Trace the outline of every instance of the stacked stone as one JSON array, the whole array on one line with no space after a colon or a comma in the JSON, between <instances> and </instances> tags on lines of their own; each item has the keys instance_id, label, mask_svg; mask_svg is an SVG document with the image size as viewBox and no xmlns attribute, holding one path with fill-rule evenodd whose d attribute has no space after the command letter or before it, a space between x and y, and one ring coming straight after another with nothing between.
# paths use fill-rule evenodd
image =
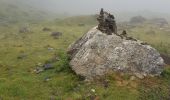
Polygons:
<instances>
[{"instance_id":1,"label":"stacked stone","mask_svg":"<svg viewBox=\"0 0 170 100\"><path fill-rule=\"evenodd\" d=\"M103 7L100 12L100 14L97 19L99 23L98 25L98 29L104 33L108 34L109 35L113 34L113 33L117 34L117 29L116 22L114 16L109 13L105 12L103 9Z\"/></svg>"}]
</instances>

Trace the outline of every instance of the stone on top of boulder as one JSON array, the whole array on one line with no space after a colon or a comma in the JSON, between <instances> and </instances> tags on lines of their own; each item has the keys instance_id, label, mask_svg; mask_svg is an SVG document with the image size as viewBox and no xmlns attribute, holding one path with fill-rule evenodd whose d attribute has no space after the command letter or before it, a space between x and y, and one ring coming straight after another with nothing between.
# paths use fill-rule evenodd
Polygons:
<instances>
[{"instance_id":1,"label":"stone on top of boulder","mask_svg":"<svg viewBox=\"0 0 170 100\"><path fill-rule=\"evenodd\" d=\"M84 77L89 80L91 80L95 78L101 77L114 72L119 72L128 73L133 75L139 78L146 76L155 76L160 75L164 68L164 61L157 50L152 47L144 42L134 39L128 39L132 37L127 37L127 33L125 36L123 35L118 35L117 33L107 34L106 34L97 27L93 27L90 31L86 33L79 39L68 47L68 53L70 56L70 65L73 71L77 74ZM126 37L122 39L122 36Z\"/></svg>"}]
</instances>

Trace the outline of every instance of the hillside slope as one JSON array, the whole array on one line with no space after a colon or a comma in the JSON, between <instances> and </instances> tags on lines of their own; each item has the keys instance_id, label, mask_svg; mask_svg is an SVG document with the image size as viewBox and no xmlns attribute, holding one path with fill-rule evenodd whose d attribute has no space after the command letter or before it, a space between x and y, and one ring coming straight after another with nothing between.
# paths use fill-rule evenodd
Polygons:
<instances>
[{"instance_id":1,"label":"hillside slope","mask_svg":"<svg viewBox=\"0 0 170 100\"><path fill-rule=\"evenodd\" d=\"M0 24L14 23L26 21L29 22L40 21L44 19L45 18L47 18L48 12L42 11L30 5L25 3L25 4L21 2L17 2L17 0L9 1L1 0L0 3Z\"/></svg>"}]
</instances>

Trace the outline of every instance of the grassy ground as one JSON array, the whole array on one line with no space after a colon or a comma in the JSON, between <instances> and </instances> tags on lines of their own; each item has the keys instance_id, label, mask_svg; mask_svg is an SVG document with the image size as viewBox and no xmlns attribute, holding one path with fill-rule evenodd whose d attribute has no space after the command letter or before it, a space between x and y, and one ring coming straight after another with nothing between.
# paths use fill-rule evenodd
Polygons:
<instances>
[{"instance_id":1,"label":"grassy ground","mask_svg":"<svg viewBox=\"0 0 170 100\"><path fill-rule=\"evenodd\" d=\"M128 32L130 36L132 36L136 38L144 41L156 48L159 52L169 55L170 55L170 42L169 37L170 39L170 34L169 27L162 29L159 27L153 24L149 24L145 23L144 24L134 28L130 30L128 31L130 32Z\"/></svg>"},{"instance_id":2,"label":"grassy ground","mask_svg":"<svg viewBox=\"0 0 170 100\"><path fill-rule=\"evenodd\" d=\"M129 81L131 76L127 75L115 74L105 77L106 79L110 80L107 87L105 87L105 80L99 80L94 83L87 83L82 81L81 77L76 76L70 69L68 63L68 59L66 53L67 47L74 41L80 37L92 27L95 26L95 22L89 21L92 23L86 23L83 26L84 21L81 21L83 17L78 18L72 18L62 21L46 22L39 24L30 24L29 27L31 30L31 32L25 33L19 33L18 31L22 24L3 26L0 27L0 99L5 100L91 100L95 98L95 100L159 100L169 100L170 96L169 92L170 90L170 68L167 66L161 77L149 78L142 80ZM161 42L164 49L168 50L170 42L166 33L160 33L163 31L159 31L158 33L154 34L154 38L144 33L142 28L136 28L129 34L146 41L151 44L155 46L159 50L167 54L170 52L168 51L162 51L160 45ZM56 56L59 58L59 62L54 62L55 69L45 71L41 73L37 74L33 71L39 63L43 64L55 56ZM55 32L56 31L62 32L63 34L59 39L55 39L50 36L51 32ZM53 31L46 31L48 32L41 31L45 27L49 28ZM164 46L167 42L168 46Z\"/></svg>"}]
</instances>

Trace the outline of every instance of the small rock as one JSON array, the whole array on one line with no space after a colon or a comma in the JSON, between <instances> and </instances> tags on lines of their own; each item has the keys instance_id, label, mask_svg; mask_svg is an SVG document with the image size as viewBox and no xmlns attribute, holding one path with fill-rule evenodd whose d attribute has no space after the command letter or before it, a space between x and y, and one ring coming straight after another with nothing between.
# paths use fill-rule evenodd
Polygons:
<instances>
[{"instance_id":1,"label":"small rock","mask_svg":"<svg viewBox=\"0 0 170 100\"><path fill-rule=\"evenodd\" d=\"M46 82L50 81L50 78L48 77L47 76L44 80L44 82Z\"/></svg>"},{"instance_id":2,"label":"small rock","mask_svg":"<svg viewBox=\"0 0 170 100\"><path fill-rule=\"evenodd\" d=\"M44 66L44 70L53 69L54 68L52 64L44 64L43 68Z\"/></svg>"},{"instance_id":3,"label":"small rock","mask_svg":"<svg viewBox=\"0 0 170 100\"><path fill-rule=\"evenodd\" d=\"M37 74L38 74L44 71L44 69L40 67L38 67L33 71Z\"/></svg>"},{"instance_id":4,"label":"small rock","mask_svg":"<svg viewBox=\"0 0 170 100\"><path fill-rule=\"evenodd\" d=\"M91 89L91 92L95 93L96 92L95 89Z\"/></svg>"},{"instance_id":5,"label":"small rock","mask_svg":"<svg viewBox=\"0 0 170 100\"><path fill-rule=\"evenodd\" d=\"M144 75L143 75L139 73L135 73L135 76L140 79L144 79Z\"/></svg>"},{"instance_id":6,"label":"small rock","mask_svg":"<svg viewBox=\"0 0 170 100\"><path fill-rule=\"evenodd\" d=\"M44 31L51 31L51 29L46 27L45 27L41 30Z\"/></svg>"},{"instance_id":7,"label":"small rock","mask_svg":"<svg viewBox=\"0 0 170 100\"><path fill-rule=\"evenodd\" d=\"M135 76L131 76L130 79L132 81L136 79L136 77Z\"/></svg>"},{"instance_id":8,"label":"small rock","mask_svg":"<svg viewBox=\"0 0 170 100\"><path fill-rule=\"evenodd\" d=\"M53 37L56 39L58 39L61 35L62 37L62 33L60 32L52 32L51 35Z\"/></svg>"},{"instance_id":9,"label":"small rock","mask_svg":"<svg viewBox=\"0 0 170 100\"><path fill-rule=\"evenodd\" d=\"M43 67L43 64L42 63L38 63L37 66L39 67Z\"/></svg>"},{"instance_id":10,"label":"small rock","mask_svg":"<svg viewBox=\"0 0 170 100\"><path fill-rule=\"evenodd\" d=\"M19 29L19 33L30 33L31 32L29 28L27 27L23 27Z\"/></svg>"},{"instance_id":11,"label":"small rock","mask_svg":"<svg viewBox=\"0 0 170 100\"><path fill-rule=\"evenodd\" d=\"M55 49L53 48L48 48L49 51L53 51Z\"/></svg>"}]
</instances>

